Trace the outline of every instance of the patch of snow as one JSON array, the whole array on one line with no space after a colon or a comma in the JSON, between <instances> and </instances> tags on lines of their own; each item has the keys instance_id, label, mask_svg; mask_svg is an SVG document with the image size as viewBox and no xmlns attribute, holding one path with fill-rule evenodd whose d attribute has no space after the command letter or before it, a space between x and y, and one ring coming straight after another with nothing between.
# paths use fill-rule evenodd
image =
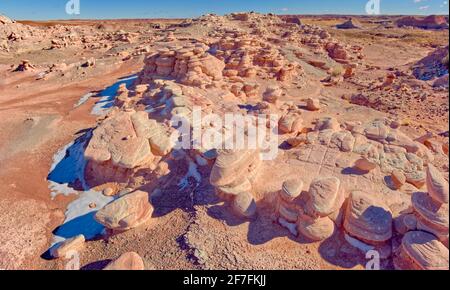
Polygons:
<instances>
[{"instance_id":1,"label":"patch of snow","mask_svg":"<svg viewBox=\"0 0 450 290\"><path fill-rule=\"evenodd\" d=\"M88 132L63 148L57 152L53 158L53 163L50 169L50 172L47 178L49 182L49 186L52 198L56 197L58 194L62 194L66 196L75 193L79 190L83 191L89 189L84 179L84 174L86 163L87 163L84 157L84 151L88 141L91 136L91 132ZM75 190L76 184L82 188Z\"/></svg>"},{"instance_id":2,"label":"patch of snow","mask_svg":"<svg viewBox=\"0 0 450 290\"><path fill-rule=\"evenodd\" d=\"M94 95L95 97L95 94L91 92L88 93L81 97L78 101L74 106L74 108L76 108L82 105L89 100L89 98L93 97Z\"/></svg>"},{"instance_id":3,"label":"patch of snow","mask_svg":"<svg viewBox=\"0 0 450 290\"><path fill-rule=\"evenodd\" d=\"M54 244L76 236L82 234L84 235L86 239L92 239L104 232L104 226L97 222L94 218L95 213L109 203L114 200L114 197L109 197L105 196L100 192L89 190L81 193L78 198L69 204L65 213L66 217L64 223L55 230L54 235ZM90 208L90 204L95 204L96 208Z\"/></svg>"},{"instance_id":4,"label":"patch of snow","mask_svg":"<svg viewBox=\"0 0 450 290\"><path fill-rule=\"evenodd\" d=\"M295 236L298 236L298 233L297 228L295 223L290 223L283 218L280 217L278 220L279 224L285 228L288 229L291 234Z\"/></svg>"},{"instance_id":5,"label":"patch of snow","mask_svg":"<svg viewBox=\"0 0 450 290\"><path fill-rule=\"evenodd\" d=\"M57 243L76 236L80 234L84 235L86 239L91 239L101 234L104 230L104 226L95 221L94 216L96 212L114 199L113 197L108 197L99 192L90 189L87 184L84 178L85 167L87 162L84 157L84 151L88 141L91 136L91 132L88 132L63 148L55 154L48 178L52 198L54 198L59 194L68 195L73 194L77 194L78 198L70 203L66 210L64 223L55 230L53 244ZM96 204L94 208L89 207L92 204Z\"/></svg>"},{"instance_id":6,"label":"patch of snow","mask_svg":"<svg viewBox=\"0 0 450 290\"><path fill-rule=\"evenodd\" d=\"M58 194L62 194L66 196L72 194L77 194L78 198L70 203L65 211L65 222L54 231L54 237L52 246L67 239L83 234L86 239L92 239L102 234L105 230L104 226L97 222L94 217L96 212L112 201L115 197L108 197L99 192L90 189L84 178L85 169L87 162L84 156L84 152L93 132L90 131L64 147L54 155L53 160L48 177L49 187L51 191L51 197L55 198ZM120 80L100 93L101 98L95 105L91 113L95 115L105 115L113 105L119 87L123 82L128 86L132 84L138 76L134 75ZM81 98L75 106L78 107L87 101L94 94L88 93ZM197 180L198 176L195 172L190 165L190 174ZM94 209L89 206L95 204Z\"/></svg>"},{"instance_id":7,"label":"patch of snow","mask_svg":"<svg viewBox=\"0 0 450 290\"><path fill-rule=\"evenodd\" d=\"M137 79L137 75L133 75L133 76L128 77L120 79L120 80L111 86L107 88L100 93L100 99L94 106L90 114L102 116L100 115L105 115L113 105L115 99L117 95L117 89L118 91L120 85L125 83L127 87L128 87L133 84L133 82Z\"/></svg>"},{"instance_id":8,"label":"patch of snow","mask_svg":"<svg viewBox=\"0 0 450 290\"><path fill-rule=\"evenodd\" d=\"M194 178L197 184L197 185L201 183L201 175L198 171L197 164L191 160L189 160L189 167L188 171L181 181L179 183L180 190L182 190L189 186L189 178Z\"/></svg>"}]
</instances>

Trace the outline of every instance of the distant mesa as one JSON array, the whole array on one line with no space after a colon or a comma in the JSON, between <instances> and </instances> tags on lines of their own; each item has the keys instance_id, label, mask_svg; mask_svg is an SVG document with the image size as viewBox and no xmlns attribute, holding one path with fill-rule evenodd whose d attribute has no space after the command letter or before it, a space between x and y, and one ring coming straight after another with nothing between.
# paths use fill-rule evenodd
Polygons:
<instances>
[{"instance_id":1,"label":"distant mesa","mask_svg":"<svg viewBox=\"0 0 450 290\"><path fill-rule=\"evenodd\" d=\"M353 19L350 19L345 22L341 24L336 25L336 28L341 29L359 29L363 27L357 21Z\"/></svg>"},{"instance_id":2,"label":"distant mesa","mask_svg":"<svg viewBox=\"0 0 450 290\"><path fill-rule=\"evenodd\" d=\"M397 21L397 26L400 27L412 27L424 29L448 29L449 27L448 20L445 16L431 15L425 18L420 18L412 16L408 16L401 18Z\"/></svg>"}]
</instances>

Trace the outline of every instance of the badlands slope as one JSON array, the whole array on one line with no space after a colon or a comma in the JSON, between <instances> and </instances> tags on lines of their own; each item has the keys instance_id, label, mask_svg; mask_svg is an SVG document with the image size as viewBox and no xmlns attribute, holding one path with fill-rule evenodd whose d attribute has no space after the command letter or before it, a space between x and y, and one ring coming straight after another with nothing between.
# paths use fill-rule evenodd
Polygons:
<instances>
[{"instance_id":1,"label":"badlands slope","mask_svg":"<svg viewBox=\"0 0 450 290\"><path fill-rule=\"evenodd\" d=\"M250 13L236 13L227 16L206 15L195 19L141 20L14 22L5 17L0 18L0 201L0 269L63 269L70 267L85 269L320 269L365 269L366 253L372 250L379 254L382 269L448 269L448 26L446 18L425 19L390 17L281 16ZM213 150L204 144L192 149L174 149L169 137L174 130L169 121L175 116L189 119L198 107L203 114L277 115L277 154L271 160L261 160L262 148L245 150ZM207 122L202 125L205 130L213 124Z\"/></svg>"}]
</instances>

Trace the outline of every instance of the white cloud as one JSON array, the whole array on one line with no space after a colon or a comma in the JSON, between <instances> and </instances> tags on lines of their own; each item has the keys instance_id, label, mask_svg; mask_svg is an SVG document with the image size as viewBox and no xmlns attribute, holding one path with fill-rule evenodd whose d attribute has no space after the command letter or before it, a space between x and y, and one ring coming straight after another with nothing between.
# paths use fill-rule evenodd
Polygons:
<instances>
[{"instance_id":1,"label":"white cloud","mask_svg":"<svg viewBox=\"0 0 450 290\"><path fill-rule=\"evenodd\" d=\"M427 10L431 7L428 5L424 6L419 7L419 10Z\"/></svg>"}]
</instances>

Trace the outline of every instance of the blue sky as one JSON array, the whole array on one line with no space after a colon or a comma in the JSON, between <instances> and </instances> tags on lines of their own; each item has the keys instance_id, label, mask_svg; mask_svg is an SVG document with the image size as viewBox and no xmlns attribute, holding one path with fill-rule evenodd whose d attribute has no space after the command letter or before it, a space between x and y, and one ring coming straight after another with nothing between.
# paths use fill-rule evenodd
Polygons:
<instances>
[{"instance_id":1,"label":"blue sky","mask_svg":"<svg viewBox=\"0 0 450 290\"><path fill-rule=\"evenodd\" d=\"M224 14L239 11L255 11L265 13L270 12L280 14L365 14L365 7L368 0L125 0L80 0L80 15L70 15L66 13L66 4L70 0L0 0L0 13L15 19L33 19L37 20L52 19L66 19L75 18L82 19L135 18L164 18L193 17L208 13ZM448 1L444 0L381 0L381 14L448 14Z\"/></svg>"}]
</instances>

